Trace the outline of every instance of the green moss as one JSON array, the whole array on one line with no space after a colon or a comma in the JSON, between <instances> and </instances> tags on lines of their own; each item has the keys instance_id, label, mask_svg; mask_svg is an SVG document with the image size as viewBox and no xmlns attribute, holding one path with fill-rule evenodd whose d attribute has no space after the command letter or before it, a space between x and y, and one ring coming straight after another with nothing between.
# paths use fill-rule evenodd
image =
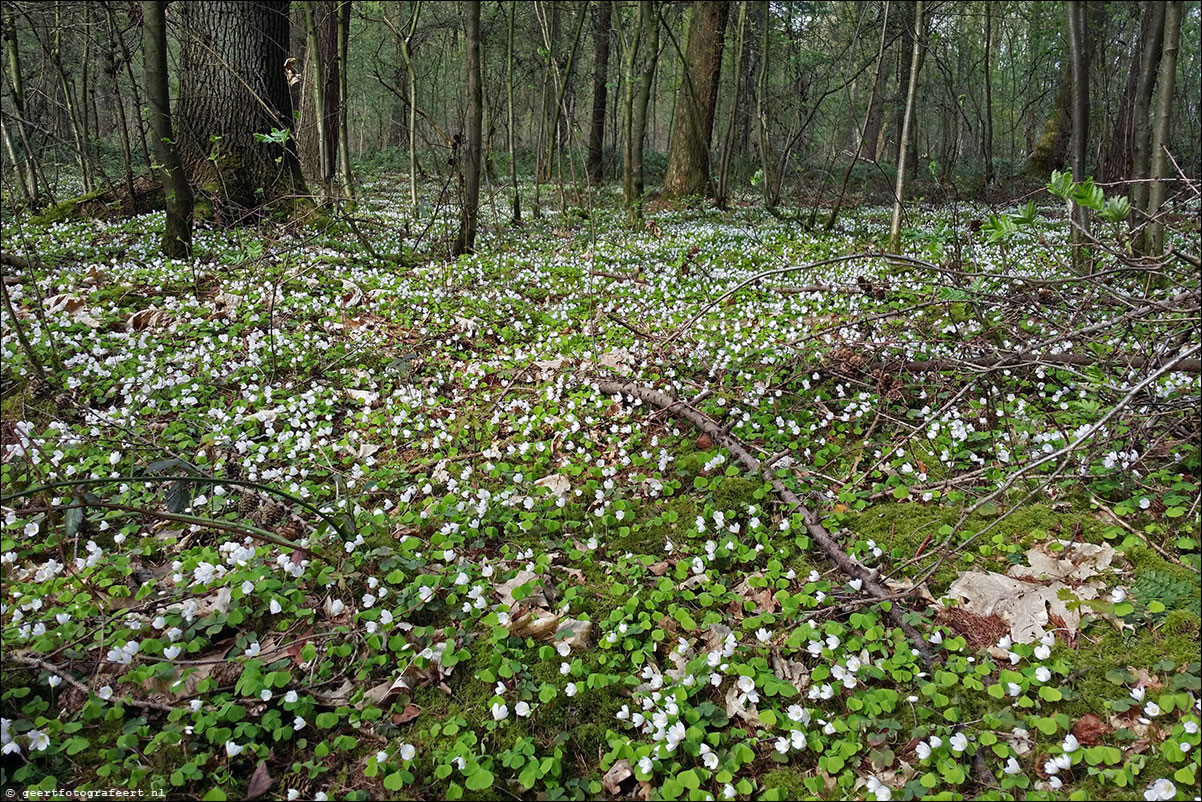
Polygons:
<instances>
[{"instance_id":1,"label":"green moss","mask_svg":"<svg viewBox=\"0 0 1202 802\"><path fill-rule=\"evenodd\" d=\"M764 774L760 779L760 792L776 791L775 798L783 800L796 800L813 798L813 795L804 783L805 775L797 769L775 769Z\"/></svg>"},{"instance_id":2,"label":"green moss","mask_svg":"<svg viewBox=\"0 0 1202 802\"><path fill-rule=\"evenodd\" d=\"M762 483L741 477L725 477L713 488L711 496L715 509L726 511L745 512L747 507L758 502L754 494L760 487Z\"/></svg>"},{"instance_id":3,"label":"green moss","mask_svg":"<svg viewBox=\"0 0 1202 802\"><path fill-rule=\"evenodd\" d=\"M93 191L77 197L65 200L47 207L39 214L31 216L29 220L31 224L39 226L48 226L76 216L76 208L80 203L100 197L107 191L102 189Z\"/></svg>"}]
</instances>

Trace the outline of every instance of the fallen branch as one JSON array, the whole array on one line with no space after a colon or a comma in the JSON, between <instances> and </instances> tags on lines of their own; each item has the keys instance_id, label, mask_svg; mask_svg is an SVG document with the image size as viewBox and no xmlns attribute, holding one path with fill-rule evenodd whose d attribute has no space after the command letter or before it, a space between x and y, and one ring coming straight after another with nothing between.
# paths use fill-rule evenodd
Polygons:
<instances>
[{"instance_id":1,"label":"fallen branch","mask_svg":"<svg viewBox=\"0 0 1202 802\"><path fill-rule=\"evenodd\" d=\"M818 518L784 482L752 455L741 442L695 408L653 389L634 384L600 380L596 385L600 391L608 395L626 395L638 398L662 410L670 410L669 414L687 421L706 434L715 442L725 447L749 471L760 473L773 487L780 499L802 518L808 533L832 562L848 577L861 583L861 591L880 601L887 601L895 597L892 592L877 582L875 574L857 563L838 545L834 538L822 525ZM905 633L924 660L929 663L933 658L925 639L913 626L905 621L902 607L893 603L887 614L891 621Z\"/></svg>"},{"instance_id":2,"label":"fallen branch","mask_svg":"<svg viewBox=\"0 0 1202 802\"><path fill-rule=\"evenodd\" d=\"M19 653L6 655L6 659L31 668L37 668L60 677L69 685L90 697L94 695L94 691L86 685L73 677L66 670L47 661L26 654ZM124 698L116 702L123 705L166 713L170 713L179 708L160 703Z\"/></svg>"},{"instance_id":3,"label":"fallen branch","mask_svg":"<svg viewBox=\"0 0 1202 802\"><path fill-rule=\"evenodd\" d=\"M878 368L894 372L931 372L969 368L991 369L1004 365L1012 368L1036 365L1062 365L1076 367L1088 367L1098 365L1126 367L1136 369L1148 367L1158 369L1171 362L1175 371L1194 373L1202 372L1202 359L1189 359L1175 360L1171 357L1149 358L1138 356L1118 356L1100 357L1084 354L1042 354L1017 352L988 357L976 357L968 359L942 359L922 360L900 363L881 362L867 364L864 368Z\"/></svg>"}]
</instances>

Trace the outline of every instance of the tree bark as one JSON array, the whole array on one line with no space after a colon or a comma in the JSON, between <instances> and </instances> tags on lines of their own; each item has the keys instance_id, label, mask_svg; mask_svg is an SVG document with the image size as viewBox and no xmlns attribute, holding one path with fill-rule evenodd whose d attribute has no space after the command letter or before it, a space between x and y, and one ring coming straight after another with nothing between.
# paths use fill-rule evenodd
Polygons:
<instances>
[{"instance_id":1,"label":"tree bark","mask_svg":"<svg viewBox=\"0 0 1202 802\"><path fill-rule=\"evenodd\" d=\"M480 0L468 0L465 4L465 40L467 80L467 105L466 138L463 148L461 168L464 176L464 196L462 202L460 228L455 247L455 256L474 252L478 212L482 134L482 85L480 55Z\"/></svg>"},{"instance_id":2,"label":"tree bark","mask_svg":"<svg viewBox=\"0 0 1202 802\"><path fill-rule=\"evenodd\" d=\"M1132 104L1131 142L1132 152L1132 165L1131 176L1134 181L1131 188L1130 197L1133 210L1133 224L1142 225L1148 209L1149 185L1146 180L1150 177L1151 159L1151 129L1149 118L1152 100L1162 55L1166 3L1149 0L1145 18L1146 26L1141 25L1142 51L1138 67L1139 75Z\"/></svg>"},{"instance_id":3,"label":"tree bark","mask_svg":"<svg viewBox=\"0 0 1202 802\"><path fill-rule=\"evenodd\" d=\"M611 17L612 6L608 0L601 0L595 9L594 44L594 65L592 107L587 168L589 177L594 184L600 182L603 177L603 148L607 101L608 97L607 84L608 78Z\"/></svg>"},{"instance_id":4,"label":"tree bark","mask_svg":"<svg viewBox=\"0 0 1202 802\"><path fill-rule=\"evenodd\" d=\"M516 0L511 0L509 4L507 47L507 69L506 73L507 87L507 112L508 154L510 165L510 175L512 195L512 221L514 225L521 225L521 206L518 185L516 160L514 99L513 95L514 85L513 73L514 59L514 30L517 5Z\"/></svg>"},{"instance_id":5,"label":"tree bark","mask_svg":"<svg viewBox=\"0 0 1202 802\"><path fill-rule=\"evenodd\" d=\"M763 25L759 67L757 75L756 92L756 108L757 142L760 165L760 182L765 208L772 209L777 204L773 189L777 184L774 174L775 159L770 140L767 113L767 65L769 53L771 26L770 0L761 0Z\"/></svg>"},{"instance_id":6,"label":"tree bark","mask_svg":"<svg viewBox=\"0 0 1202 802\"><path fill-rule=\"evenodd\" d=\"M664 184L664 194L669 197L704 194L710 192L710 157L709 150L720 78L724 39L729 7L726 2L711 0L693 0L684 68L685 77L677 94L678 111L672 132L668 163Z\"/></svg>"},{"instance_id":7,"label":"tree bark","mask_svg":"<svg viewBox=\"0 0 1202 802\"><path fill-rule=\"evenodd\" d=\"M983 71L984 77L984 117L982 133L983 156L985 163L985 185L988 187L994 185L996 179L993 161L993 128L992 69L993 9L995 4L990 0L986 0L985 5L986 18L985 29L985 41Z\"/></svg>"},{"instance_id":8,"label":"tree bark","mask_svg":"<svg viewBox=\"0 0 1202 802\"><path fill-rule=\"evenodd\" d=\"M165 22L166 0L143 0L144 78L150 106L150 118L153 145L157 160L161 166L159 173L167 204L167 220L162 243L163 255L169 258L185 258L191 255L193 203L192 192L176 150L170 106Z\"/></svg>"},{"instance_id":9,"label":"tree bark","mask_svg":"<svg viewBox=\"0 0 1202 802\"><path fill-rule=\"evenodd\" d=\"M304 25L307 42L304 75L305 91L302 96L300 118L296 131L297 147L303 173L308 181L320 182L327 197L333 194L333 185L337 167L337 153L339 138L338 111L340 94L337 49L337 0L304 0Z\"/></svg>"},{"instance_id":10,"label":"tree bark","mask_svg":"<svg viewBox=\"0 0 1202 802\"><path fill-rule=\"evenodd\" d=\"M14 107L19 118L15 121L18 138L24 158L17 167L20 180L31 205L37 206L39 202L39 188L36 172L36 159L27 127L28 116L25 100L25 89L15 26L9 18L0 23L5 44L8 74Z\"/></svg>"},{"instance_id":11,"label":"tree bark","mask_svg":"<svg viewBox=\"0 0 1202 802\"><path fill-rule=\"evenodd\" d=\"M1072 82L1071 117L1072 124L1070 141L1071 167L1075 181L1084 181L1086 176L1086 161L1089 130L1089 80L1088 49L1086 45L1086 13L1084 3L1079 0L1066 0L1065 9ZM1074 224L1071 235L1073 250L1073 266L1080 272L1088 270L1088 256L1085 245L1089 238L1090 219L1088 207L1070 201L1070 211Z\"/></svg>"},{"instance_id":12,"label":"tree bark","mask_svg":"<svg viewBox=\"0 0 1202 802\"><path fill-rule=\"evenodd\" d=\"M913 41L907 97L898 152L899 153L894 205L890 232L889 251L896 252L900 245L902 207L904 195L905 168L909 149L909 138L920 65L924 4L923 0L916 0Z\"/></svg>"},{"instance_id":13,"label":"tree bark","mask_svg":"<svg viewBox=\"0 0 1202 802\"><path fill-rule=\"evenodd\" d=\"M745 47L745 37L748 0L739 3L738 19L736 29L736 51L733 71L732 90L733 94L728 123L720 156L719 173L716 196L716 203L719 209L726 210L728 206L729 182L729 173L733 150L737 124L737 112L741 99L742 82L740 79Z\"/></svg>"},{"instance_id":14,"label":"tree bark","mask_svg":"<svg viewBox=\"0 0 1202 802\"><path fill-rule=\"evenodd\" d=\"M256 209L306 192L292 135L292 104L284 69L290 27L287 0L196 0L182 4L182 29L180 93L177 110L179 153L191 185L203 189L215 204L228 204L235 210ZM261 141L256 135L269 137L278 141ZM286 139L273 135L273 131L285 132Z\"/></svg>"},{"instance_id":15,"label":"tree bark","mask_svg":"<svg viewBox=\"0 0 1202 802\"><path fill-rule=\"evenodd\" d=\"M1164 253L1164 225L1157 217L1166 195L1166 185L1165 178L1168 174L1169 159L1168 148L1171 142L1171 121L1177 57L1182 19L1182 0L1172 0L1165 4L1163 42L1158 81L1158 90L1152 139L1151 168L1147 213L1149 220L1144 233L1141 251L1147 254L1158 256Z\"/></svg>"},{"instance_id":16,"label":"tree bark","mask_svg":"<svg viewBox=\"0 0 1202 802\"><path fill-rule=\"evenodd\" d=\"M337 114L339 133L337 150L338 154L338 182L343 193L349 198L353 198L355 194L354 182L351 165L348 104L348 85L349 41L351 10L351 0L340 0L337 9L337 53L339 97L337 107Z\"/></svg>"}]
</instances>

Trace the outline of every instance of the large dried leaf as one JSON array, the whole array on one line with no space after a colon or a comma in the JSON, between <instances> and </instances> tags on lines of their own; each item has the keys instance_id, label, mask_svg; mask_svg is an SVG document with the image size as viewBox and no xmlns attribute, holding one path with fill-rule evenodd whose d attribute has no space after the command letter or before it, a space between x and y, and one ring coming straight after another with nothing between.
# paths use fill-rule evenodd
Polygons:
<instances>
[{"instance_id":1,"label":"large dried leaf","mask_svg":"<svg viewBox=\"0 0 1202 802\"><path fill-rule=\"evenodd\" d=\"M134 313L125 321L126 329L132 331L143 331L147 329L163 327L171 323L172 318L168 312L151 307Z\"/></svg>"},{"instance_id":2,"label":"large dried leaf","mask_svg":"<svg viewBox=\"0 0 1202 802\"><path fill-rule=\"evenodd\" d=\"M1043 545L1034 547L1025 552L1029 566L1013 566L1006 572L1011 577L1044 581L1061 580L1080 582L1098 575L1109 568L1115 555L1114 549L1106 544L1098 545L1060 540L1056 542L1064 549L1053 553Z\"/></svg>"},{"instance_id":3,"label":"large dried leaf","mask_svg":"<svg viewBox=\"0 0 1202 802\"><path fill-rule=\"evenodd\" d=\"M1074 588L1058 581L1048 585L1023 581L993 572L963 572L950 587L946 596L956 599L962 608L981 616L998 615L1009 623L1013 640L1020 643L1031 643L1040 639L1047 629L1050 613L1062 618L1070 636L1075 635L1079 627L1082 611L1089 613L1087 608L1069 609L1068 603L1058 598L1062 589L1079 599L1097 599L1103 590L1102 583L1096 582Z\"/></svg>"},{"instance_id":4,"label":"large dried leaf","mask_svg":"<svg viewBox=\"0 0 1202 802\"><path fill-rule=\"evenodd\" d=\"M536 481L535 486L547 488L552 493L559 496L563 496L571 491L571 483L566 477L560 474L551 474Z\"/></svg>"}]
</instances>

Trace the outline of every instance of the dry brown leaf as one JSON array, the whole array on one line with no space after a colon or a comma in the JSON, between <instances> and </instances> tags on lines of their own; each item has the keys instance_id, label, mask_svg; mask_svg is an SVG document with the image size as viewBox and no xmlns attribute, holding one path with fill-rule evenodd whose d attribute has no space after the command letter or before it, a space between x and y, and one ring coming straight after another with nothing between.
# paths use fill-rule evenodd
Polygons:
<instances>
[{"instance_id":1,"label":"dry brown leaf","mask_svg":"<svg viewBox=\"0 0 1202 802\"><path fill-rule=\"evenodd\" d=\"M266 761L261 760L257 766L249 781L246 796L247 799L254 799L264 794L271 789L274 780L269 773L267 768Z\"/></svg>"},{"instance_id":2,"label":"dry brown leaf","mask_svg":"<svg viewBox=\"0 0 1202 802\"><path fill-rule=\"evenodd\" d=\"M622 784L635 776L628 759L620 759L606 772L602 779L603 787L606 792L615 796L623 795Z\"/></svg>"},{"instance_id":3,"label":"dry brown leaf","mask_svg":"<svg viewBox=\"0 0 1202 802\"><path fill-rule=\"evenodd\" d=\"M127 319L125 325L127 330L136 331L141 331L151 328L156 328L168 325L171 321L171 315L165 311L151 307L134 313Z\"/></svg>"},{"instance_id":4,"label":"dry brown leaf","mask_svg":"<svg viewBox=\"0 0 1202 802\"><path fill-rule=\"evenodd\" d=\"M565 619L554 635L556 642L565 642L573 649L583 648L587 646L592 630L592 622L578 619Z\"/></svg>"},{"instance_id":5,"label":"dry brown leaf","mask_svg":"<svg viewBox=\"0 0 1202 802\"><path fill-rule=\"evenodd\" d=\"M1081 744L1087 746L1094 746L1101 742L1102 738L1113 730L1099 716L1093 713L1086 713L1074 725L1071 731Z\"/></svg>"},{"instance_id":6,"label":"dry brown leaf","mask_svg":"<svg viewBox=\"0 0 1202 802\"><path fill-rule=\"evenodd\" d=\"M407 704L401 712L393 714L391 718L393 724L398 726L414 720L420 715L421 710L417 705L411 704Z\"/></svg>"},{"instance_id":7,"label":"dry brown leaf","mask_svg":"<svg viewBox=\"0 0 1202 802\"><path fill-rule=\"evenodd\" d=\"M671 564L665 560L651 564L648 568L649 572L653 575L658 577L664 575L671 568Z\"/></svg>"},{"instance_id":8,"label":"dry brown leaf","mask_svg":"<svg viewBox=\"0 0 1202 802\"><path fill-rule=\"evenodd\" d=\"M799 692L803 692L809 687L809 672L803 663L783 657L778 647L772 649L771 664L773 671L778 678L793 685Z\"/></svg>"},{"instance_id":9,"label":"dry brown leaf","mask_svg":"<svg viewBox=\"0 0 1202 802\"><path fill-rule=\"evenodd\" d=\"M534 486L547 488L553 494L559 496L563 496L567 494L571 491L571 483L567 478L559 474L550 474L534 482Z\"/></svg>"},{"instance_id":10,"label":"dry brown leaf","mask_svg":"<svg viewBox=\"0 0 1202 802\"><path fill-rule=\"evenodd\" d=\"M995 614L1006 620L1010 624L1013 641L1021 643L1033 643L1043 636L1049 623L1049 610L1063 620L1070 634L1075 635L1083 612L1091 614L1089 608L1069 609L1067 602L1060 600L1059 591L1066 590L1079 599L1097 599L1104 589L1100 581L1073 588L1059 581L1046 585L1024 581L993 572L962 572L949 588L946 596L956 599L960 606L977 615L985 617Z\"/></svg>"}]
</instances>

